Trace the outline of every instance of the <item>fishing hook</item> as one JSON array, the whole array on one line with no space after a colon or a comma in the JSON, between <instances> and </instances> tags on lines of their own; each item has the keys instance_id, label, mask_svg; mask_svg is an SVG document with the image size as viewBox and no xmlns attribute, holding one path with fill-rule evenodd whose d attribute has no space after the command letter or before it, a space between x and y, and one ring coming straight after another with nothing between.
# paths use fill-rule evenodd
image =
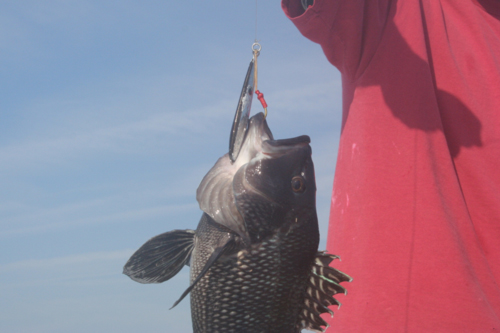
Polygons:
<instances>
[{"instance_id":1,"label":"fishing hook","mask_svg":"<svg viewBox=\"0 0 500 333\"><path fill-rule=\"evenodd\" d=\"M258 71L257 58L260 54L260 52L262 48L260 44L257 41L252 44L252 48L254 61L255 70L254 71L254 90L257 94L258 98L262 105L264 109L264 118L267 118L267 104L265 101L263 93L261 93L258 89Z\"/></svg>"}]
</instances>

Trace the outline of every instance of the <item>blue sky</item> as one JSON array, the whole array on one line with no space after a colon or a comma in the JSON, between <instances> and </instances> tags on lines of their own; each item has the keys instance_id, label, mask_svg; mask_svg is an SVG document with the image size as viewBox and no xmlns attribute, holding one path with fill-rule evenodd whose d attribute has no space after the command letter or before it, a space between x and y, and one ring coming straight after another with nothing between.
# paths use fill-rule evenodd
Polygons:
<instances>
[{"instance_id":1,"label":"blue sky","mask_svg":"<svg viewBox=\"0 0 500 333\"><path fill-rule=\"evenodd\" d=\"M131 254L152 236L174 229L195 229L201 214L195 199L195 191L202 178L219 157L227 151L230 127L251 54L251 46L255 37L255 1L86 1L82 0L26 1L0 2L0 300L0 332L191 332L188 299L172 310L168 310L188 284L188 268L169 281L158 285L140 285L121 274L123 265ZM321 248L325 247L328 214L341 119L340 75L327 61L319 46L305 39L282 13L279 1L259 1L257 37L263 47L259 62L259 86L269 105L268 123L276 138L311 135L318 190L317 201L322 237ZM253 114L261 110L260 105L254 101Z\"/></svg>"}]
</instances>

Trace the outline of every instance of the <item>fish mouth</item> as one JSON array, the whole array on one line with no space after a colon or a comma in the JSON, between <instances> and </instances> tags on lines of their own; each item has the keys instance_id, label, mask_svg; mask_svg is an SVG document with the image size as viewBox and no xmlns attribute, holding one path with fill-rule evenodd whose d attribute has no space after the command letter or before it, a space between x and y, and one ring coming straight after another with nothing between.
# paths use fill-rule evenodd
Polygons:
<instances>
[{"instance_id":1,"label":"fish mouth","mask_svg":"<svg viewBox=\"0 0 500 333\"><path fill-rule=\"evenodd\" d=\"M284 154L290 150L300 148L309 145L310 141L310 137L306 135L302 135L294 138L283 139L277 140L266 140L262 142L262 152L264 155L276 157Z\"/></svg>"},{"instance_id":2,"label":"fish mouth","mask_svg":"<svg viewBox=\"0 0 500 333\"><path fill-rule=\"evenodd\" d=\"M257 173L260 175L264 161L269 160L276 159L289 154L293 154L299 150L305 149L305 147L309 147L310 141L310 137L306 135L302 135L297 137L284 139L274 140L266 122L263 114L259 113L250 119L249 131L246 144L255 148L252 155L243 153L247 147L243 147L239 163L243 163L233 179L233 190L235 194L245 192L254 194L260 197L264 200L276 206L283 206L270 196L266 194L248 180L247 172L253 175ZM238 177L241 187L238 191L234 185ZM251 166L257 166L252 171L247 171ZM262 141L258 142L259 138Z\"/></svg>"},{"instance_id":3,"label":"fish mouth","mask_svg":"<svg viewBox=\"0 0 500 333\"><path fill-rule=\"evenodd\" d=\"M306 135L302 135L294 138L283 139L275 140L267 140L266 143L274 147L291 146L306 144L309 144L311 140L310 141L310 137Z\"/></svg>"}]
</instances>

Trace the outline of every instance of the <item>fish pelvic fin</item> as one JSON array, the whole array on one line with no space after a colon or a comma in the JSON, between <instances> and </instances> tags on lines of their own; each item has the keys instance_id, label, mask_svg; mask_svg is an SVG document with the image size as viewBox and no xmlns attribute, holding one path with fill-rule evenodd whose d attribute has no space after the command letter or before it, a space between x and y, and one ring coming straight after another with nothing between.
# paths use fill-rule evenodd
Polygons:
<instances>
[{"instance_id":1,"label":"fish pelvic fin","mask_svg":"<svg viewBox=\"0 0 500 333\"><path fill-rule=\"evenodd\" d=\"M194 240L195 230L174 230L155 236L149 240L134 253L124 266L123 273L128 276L133 280L137 282L146 284L151 283L160 283L170 279L178 273L184 265L189 265L191 255L194 245Z\"/></svg>"},{"instance_id":2,"label":"fish pelvic fin","mask_svg":"<svg viewBox=\"0 0 500 333\"><path fill-rule=\"evenodd\" d=\"M324 332L328 326L325 320L320 317L321 314L328 313L333 317L333 311L327 307L333 305L340 307L341 303L332 296L338 293L347 294L347 290L339 283L346 282L351 282L352 278L346 274L334 268L329 266L332 261L339 258L338 256L329 254L325 252L318 252L315 257L310 274L309 284L307 288L302 311L299 316L299 328L303 328L317 332Z\"/></svg>"},{"instance_id":3,"label":"fish pelvic fin","mask_svg":"<svg viewBox=\"0 0 500 333\"><path fill-rule=\"evenodd\" d=\"M184 292L181 296L173 305L170 309L174 308L177 305L183 300L196 285L201 279L208 271L213 264L228 250L233 249L236 239L236 238L233 234L228 232L226 236L221 241L222 245L218 246L210 256L207 261L203 268L196 278L192 283Z\"/></svg>"}]
</instances>

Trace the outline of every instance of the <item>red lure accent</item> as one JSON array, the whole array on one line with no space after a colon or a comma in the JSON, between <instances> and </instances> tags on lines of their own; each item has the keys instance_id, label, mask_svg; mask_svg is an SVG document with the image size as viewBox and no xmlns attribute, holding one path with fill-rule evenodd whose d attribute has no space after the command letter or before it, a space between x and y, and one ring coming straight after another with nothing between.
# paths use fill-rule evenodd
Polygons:
<instances>
[{"instance_id":1,"label":"red lure accent","mask_svg":"<svg viewBox=\"0 0 500 333\"><path fill-rule=\"evenodd\" d=\"M263 107L263 108L267 108L267 104L264 98L264 94L262 93L258 90L255 91L255 92L257 95L257 97L261 103Z\"/></svg>"}]
</instances>

